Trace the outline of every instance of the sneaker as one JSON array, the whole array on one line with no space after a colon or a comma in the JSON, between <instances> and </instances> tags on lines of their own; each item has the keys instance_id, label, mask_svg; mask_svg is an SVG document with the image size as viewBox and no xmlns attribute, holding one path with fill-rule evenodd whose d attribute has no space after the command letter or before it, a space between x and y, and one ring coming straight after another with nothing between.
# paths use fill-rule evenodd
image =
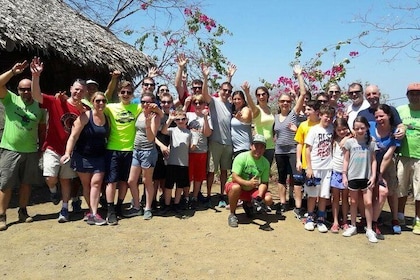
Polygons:
<instances>
[{"instance_id":1,"label":"sneaker","mask_svg":"<svg viewBox=\"0 0 420 280\"><path fill-rule=\"evenodd\" d=\"M94 215L90 215L87 221L87 224L92 225L96 225L101 226L106 224L107 222L98 214Z\"/></svg>"},{"instance_id":2,"label":"sneaker","mask_svg":"<svg viewBox=\"0 0 420 280\"><path fill-rule=\"evenodd\" d=\"M366 232L366 237L368 238L369 242L373 243L377 243L378 241L376 234L372 229L367 229Z\"/></svg>"},{"instance_id":3,"label":"sneaker","mask_svg":"<svg viewBox=\"0 0 420 280\"><path fill-rule=\"evenodd\" d=\"M62 208L59 214L58 222L60 223L64 223L69 221L69 216L68 209L66 208Z\"/></svg>"},{"instance_id":4,"label":"sneaker","mask_svg":"<svg viewBox=\"0 0 420 280\"><path fill-rule=\"evenodd\" d=\"M228 225L231 227L238 227L238 220L236 216L236 215L231 213L228 218Z\"/></svg>"},{"instance_id":5,"label":"sneaker","mask_svg":"<svg viewBox=\"0 0 420 280\"><path fill-rule=\"evenodd\" d=\"M376 236L376 238L380 240L384 240L385 238L383 234L381 232L377 224L375 225L373 225L373 231L375 232Z\"/></svg>"},{"instance_id":6,"label":"sneaker","mask_svg":"<svg viewBox=\"0 0 420 280\"><path fill-rule=\"evenodd\" d=\"M115 212L108 212L107 214L106 221L108 225L117 225L118 223L117 217Z\"/></svg>"},{"instance_id":7,"label":"sneaker","mask_svg":"<svg viewBox=\"0 0 420 280\"><path fill-rule=\"evenodd\" d=\"M312 231L314 231L315 225L312 219L312 217L308 217L306 220L305 224L304 226L305 230Z\"/></svg>"},{"instance_id":8,"label":"sneaker","mask_svg":"<svg viewBox=\"0 0 420 280\"><path fill-rule=\"evenodd\" d=\"M54 205L58 205L60 203L61 199L58 193L59 192L54 192L56 193L50 193L50 198L52 202Z\"/></svg>"},{"instance_id":9,"label":"sneaker","mask_svg":"<svg viewBox=\"0 0 420 280\"><path fill-rule=\"evenodd\" d=\"M296 219L301 220L302 216L302 212L301 209L295 208L293 210L293 214L295 215Z\"/></svg>"},{"instance_id":10,"label":"sneaker","mask_svg":"<svg viewBox=\"0 0 420 280\"><path fill-rule=\"evenodd\" d=\"M74 213L78 213L82 211L82 206L81 208L82 201L79 199L75 201L72 201L72 212Z\"/></svg>"},{"instance_id":11,"label":"sneaker","mask_svg":"<svg viewBox=\"0 0 420 280\"><path fill-rule=\"evenodd\" d=\"M420 220L415 219L415 222L414 223L412 232L415 234L419 235L420 233Z\"/></svg>"},{"instance_id":12,"label":"sneaker","mask_svg":"<svg viewBox=\"0 0 420 280\"><path fill-rule=\"evenodd\" d=\"M32 217L28 215L27 210L26 208L19 208L18 212L19 222L22 222L29 223L33 222L33 218Z\"/></svg>"},{"instance_id":13,"label":"sneaker","mask_svg":"<svg viewBox=\"0 0 420 280\"><path fill-rule=\"evenodd\" d=\"M191 198L189 206L189 209L194 210L196 210L198 207L198 199L194 197L192 198Z\"/></svg>"},{"instance_id":14,"label":"sneaker","mask_svg":"<svg viewBox=\"0 0 420 280\"><path fill-rule=\"evenodd\" d=\"M361 219L360 217L360 221L357 223L357 227L363 229L367 226L366 218L362 217Z\"/></svg>"},{"instance_id":15,"label":"sneaker","mask_svg":"<svg viewBox=\"0 0 420 280\"><path fill-rule=\"evenodd\" d=\"M283 215L284 212L286 212L286 206L284 204L280 203L277 205L277 207L276 214L281 215Z\"/></svg>"},{"instance_id":16,"label":"sneaker","mask_svg":"<svg viewBox=\"0 0 420 280\"><path fill-rule=\"evenodd\" d=\"M392 220L392 229L394 234L401 234L401 226L399 224L398 220Z\"/></svg>"},{"instance_id":17,"label":"sneaker","mask_svg":"<svg viewBox=\"0 0 420 280\"><path fill-rule=\"evenodd\" d=\"M87 222L88 221L90 216L91 216L91 213L89 212L85 212L83 219L83 221Z\"/></svg>"},{"instance_id":18,"label":"sneaker","mask_svg":"<svg viewBox=\"0 0 420 280\"><path fill-rule=\"evenodd\" d=\"M345 223L341 225L341 227L344 231L348 229L349 227L350 226L346 223Z\"/></svg>"},{"instance_id":19,"label":"sneaker","mask_svg":"<svg viewBox=\"0 0 420 280\"><path fill-rule=\"evenodd\" d=\"M122 218L120 217L124 217L123 215L122 204L118 204L116 205L115 206L115 212L116 216Z\"/></svg>"},{"instance_id":20,"label":"sneaker","mask_svg":"<svg viewBox=\"0 0 420 280\"><path fill-rule=\"evenodd\" d=\"M226 208L227 204L224 200L220 200L218 204L218 207L221 208Z\"/></svg>"},{"instance_id":21,"label":"sneaker","mask_svg":"<svg viewBox=\"0 0 420 280\"><path fill-rule=\"evenodd\" d=\"M248 204L250 203L245 201L242 206L243 206L243 208L248 218L252 218L254 215L254 209L251 204Z\"/></svg>"},{"instance_id":22,"label":"sneaker","mask_svg":"<svg viewBox=\"0 0 420 280\"><path fill-rule=\"evenodd\" d=\"M330 230L331 230L332 233L339 233L340 226L337 224L333 224Z\"/></svg>"},{"instance_id":23,"label":"sneaker","mask_svg":"<svg viewBox=\"0 0 420 280\"><path fill-rule=\"evenodd\" d=\"M127 211L125 211L122 215L123 217L128 218L139 216L142 216L144 213L142 208L138 209L137 209L133 207L131 208Z\"/></svg>"},{"instance_id":24,"label":"sneaker","mask_svg":"<svg viewBox=\"0 0 420 280\"><path fill-rule=\"evenodd\" d=\"M351 226L350 224L346 230L345 229L342 235L345 237L350 237L357 234L357 227L352 225Z\"/></svg>"},{"instance_id":25,"label":"sneaker","mask_svg":"<svg viewBox=\"0 0 420 280\"><path fill-rule=\"evenodd\" d=\"M6 216L6 214L1 214L0 217L0 231L3 231L7 229Z\"/></svg>"},{"instance_id":26,"label":"sneaker","mask_svg":"<svg viewBox=\"0 0 420 280\"><path fill-rule=\"evenodd\" d=\"M152 211L150 210L145 210L144 213L143 218L144 220L148 220L152 219L153 215L152 216Z\"/></svg>"},{"instance_id":27,"label":"sneaker","mask_svg":"<svg viewBox=\"0 0 420 280\"><path fill-rule=\"evenodd\" d=\"M324 221L317 221L317 228L320 233L326 233L328 232L328 228L326 226L323 222Z\"/></svg>"},{"instance_id":28,"label":"sneaker","mask_svg":"<svg viewBox=\"0 0 420 280\"><path fill-rule=\"evenodd\" d=\"M252 199L252 201L251 202L257 213L263 213L267 212L266 210L266 206L264 202L263 201L263 200L258 201L257 199Z\"/></svg>"}]
</instances>

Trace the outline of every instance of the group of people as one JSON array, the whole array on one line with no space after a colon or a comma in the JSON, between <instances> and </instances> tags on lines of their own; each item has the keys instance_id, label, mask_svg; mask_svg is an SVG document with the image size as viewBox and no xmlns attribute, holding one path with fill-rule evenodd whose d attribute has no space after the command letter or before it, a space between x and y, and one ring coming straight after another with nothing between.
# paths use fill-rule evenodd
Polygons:
<instances>
[{"instance_id":1,"label":"group of people","mask_svg":"<svg viewBox=\"0 0 420 280\"><path fill-rule=\"evenodd\" d=\"M29 200L32 179L39 159L39 152L43 153L43 172L54 204L62 203L58 221L67 222L69 218L68 204L71 198L74 212L82 204L72 186L72 179L78 176L83 189L83 195L89 207L84 219L91 225L117 225L119 217L143 216L145 220L151 219L159 204L161 213L180 212L185 207L196 209L200 200L209 207L215 173L220 175L220 188L217 207L229 209L228 226L238 227L237 209L241 204L247 216L275 210L280 219L293 203L293 214L304 223L305 230L338 233L341 229L343 236L351 236L357 233L356 218L359 213L369 242L384 238L379 229L382 208L388 199L392 215L392 229L395 234L401 233L407 196L412 188L416 205L414 233L420 234L420 187L418 183L420 150L414 139L419 135L420 84L410 84L407 90L408 105L396 108L380 103L380 90L372 84L364 89L360 83L352 83L346 91L351 103L344 112L337 104L342 91L337 84L330 85L326 92L313 96L305 90L301 67L296 65L293 69L299 83L299 92L282 92L278 99L277 114L269 105L270 90L263 86L257 87L253 98L248 82L243 83L240 90L233 91L231 80L236 70L234 65L229 66L227 81L221 84L217 93L209 94L208 83L209 69L205 64L201 65L202 80L193 80L189 89L185 68L189 60L181 53L177 58L178 68L175 78L176 95L171 95L167 85L161 84L156 89L155 72L151 72L142 80L140 98L134 98L134 87L129 81L119 81L119 71L113 71L106 93L98 91L98 84L93 81L76 80L70 89L70 97L60 94L53 96L42 94L39 83L44 64L36 57L30 64L32 80L24 79L19 82L17 95L6 89L6 84L15 75L21 74L29 65L26 61L15 65L0 76L0 97L6 109L4 134L1 142L0 166L2 174L0 188L0 229L7 229L6 213L13 187L19 186L19 221L32 222L26 208ZM279 202L274 210L269 184L271 165L275 159L278 173ZM129 188L133 198L131 209L123 209L122 205ZM332 208L333 222L329 230L325 223L327 206ZM108 215L103 219L97 211L101 196ZM293 190L293 202L287 202L287 183ZM119 102L109 102L116 87ZM206 197L200 192L203 181L207 182ZM141 199L139 188L140 177L144 187L144 194ZM306 212L303 208L303 196L307 197ZM61 197L57 189L58 182L61 190ZM349 209L351 218L349 223L347 216ZM171 197L175 185L175 198ZM158 203L159 191L163 194Z\"/></svg>"}]
</instances>

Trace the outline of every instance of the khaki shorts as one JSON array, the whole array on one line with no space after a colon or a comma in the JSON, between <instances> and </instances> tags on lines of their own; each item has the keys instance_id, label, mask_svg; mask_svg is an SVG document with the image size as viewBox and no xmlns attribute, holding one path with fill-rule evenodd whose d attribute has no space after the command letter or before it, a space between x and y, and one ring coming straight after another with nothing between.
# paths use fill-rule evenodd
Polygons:
<instances>
[{"instance_id":1,"label":"khaki shorts","mask_svg":"<svg viewBox=\"0 0 420 280\"><path fill-rule=\"evenodd\" d=\"M398 197L408 196L408 194L410 187L413 189L414 199L416 200L420 200L420 159L411 158L405 157L400 157L398 163L397 168L398 182L399 180L398 191Z\"/></svg>"},{"instance_id":2,"label":"khaki shorts","mask_svg":"<svg viewBox=\"0 0 420 280\"><path fill-rule=\"evenodd\" d=\"M76 173L71 167L70 161L63 165L60 163L61 155L59 155L55 152L49 149L48 149L44 152L43 157L43 176L46 177L58 177L64 179L70 179L78 177Z\"/></svg>"},{"instance_id":3,"label":"khaki shorts","mask_svg":"<svg viewBox=\"0 0 420 280\"><path fill-rule=\"evenodd\" d=\"M31 184L36 183L36 179L39 178L39 173L40 171L38 167L39 155L37 152L29 153L22 153L8 150L4 149L0 149L0 189L3 190L7 188L16 188L20 186L20 184Z\"/></svg>"},{"instance_id":4,"label":"khaki shorts","mask_svg":"<svg viewBox=\"0 0 420 280\"><path fill-rule=\"evenodd\" d=\"M396 194L398 189L397 167L396 160L396 159L394 157L391 162L390 162L382 176L387 183L388 193L389 196L392 195Z\"/></svg>"},{"instance_id":5,"label":"khaki shorts","mask_svg":"<svg viewBox=\"0 0 420 280\"><path fill-rule=\"evenodd\" d=\"M212 172L213 173L218 171L220 166L221 171L222 170L230 170L232 167L232 163L233 147L230 145L226 145L218 143L219 142L210 141L209 145L208 168L208 172Z\"/></svg>"}]
</instances>

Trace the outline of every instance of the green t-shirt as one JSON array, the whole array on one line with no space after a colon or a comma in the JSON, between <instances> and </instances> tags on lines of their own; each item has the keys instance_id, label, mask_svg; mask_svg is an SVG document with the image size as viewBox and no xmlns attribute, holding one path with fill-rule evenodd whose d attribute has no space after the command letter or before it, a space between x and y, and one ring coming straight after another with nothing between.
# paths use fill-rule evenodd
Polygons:
<instances>
[{"instance_id":1,"label":"green t-shirt","mask_svg":"<svg viewBox=\"0 0 420 280\"><path fill-rule=\"evenodd\" d=\"M400 152L402 156L411 158L420 159L420 111L415 111L410 109L409 105L402 105L397 108L397 110L403 123L406 127L406 135L403 140L400 148Z\"/></svg>"},{"instance_id":2,"label":"green t-shirt","mask_svg":"<svg viewBox=\"0 0 420 280\"><path fill-rule=\"evenodd\" d=\"M266 141L266 149L274 149L275 145L273 135L273 127L275 120L274 115L270 113L271 114L267 114L258 106L260 112L257 117L253 119L254 125L255 123L255 128L256 134L258 134L263 135Z\"/></svg>"},{"instance_id":3,"label":"green t-shirt","mask_svg":"<svg viewBox=\"0 0 420 280\"><path fill-rule=\"evenodd\" d=\"M109 118L111 127L110 128L110 134L108 139L107 148L108 150L123 151L131 151L133 150L135 134L136 133L135 128L136 119L142 111L142 108L140 104L131 104L125 105L121 103L112 103L107 105L104 112Z\"/></svg>"},{"instance_id":4,"label":"green t-shirt","mask_svg":"<svg viewBox=\"0 0 420 280\"><path fill-rule=\"evenodd\" d=\"M31 105L26 105L23 101L20 96L8 91L5 97L1 101L5 108L5 123L4 130L1 141L0 147L9 150L23 153L36 152L38 149L38 127L40 123L45 123L46 115L45 110L39 107L39 103L35 101Z\"/></svg>"},{"instance_id":5,"label":"green t-shirt","mask_svg":"<svg viewBox=\"0 0 420 280\"><path fill-rule=\"evenodd\" d=\"M241 178L245 180L249 180L254 177L259 178L261 183L268 183L269 181L270 165L267 159L263 155L258 160L251 156L251 151L246 151L236 156L233 162L232 167L232 173L238 174ZM241 186L243 190L251 190L252 188ZM232 175L228 178L228 182L232 182Z\"/></svg>"}]
</instances>

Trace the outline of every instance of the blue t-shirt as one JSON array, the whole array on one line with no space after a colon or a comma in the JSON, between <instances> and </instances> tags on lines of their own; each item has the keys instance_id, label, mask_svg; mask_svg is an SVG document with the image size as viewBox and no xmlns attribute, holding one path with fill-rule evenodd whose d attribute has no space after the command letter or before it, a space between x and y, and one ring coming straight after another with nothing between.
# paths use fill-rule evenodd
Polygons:
<instances>
[{"instance_id":1,"label":"blue t-shirt","mask_svg":"<svg viewBox=\"0 0 420 280\"><path fill-rule=\"evenodd\" d=\"M388 149L393 146L400 147L400 140L395 139L394 134L396 129L394 128L392 132L392 134L385 136L387 137L380 138L376 133L376 123L375 121L375 125L371 125L370 129L370 133L373 138L375 139L376 147L377 147L376 154L376 158L377 162L378 170L384 156Z\"/></svg>"}]
</instances>

